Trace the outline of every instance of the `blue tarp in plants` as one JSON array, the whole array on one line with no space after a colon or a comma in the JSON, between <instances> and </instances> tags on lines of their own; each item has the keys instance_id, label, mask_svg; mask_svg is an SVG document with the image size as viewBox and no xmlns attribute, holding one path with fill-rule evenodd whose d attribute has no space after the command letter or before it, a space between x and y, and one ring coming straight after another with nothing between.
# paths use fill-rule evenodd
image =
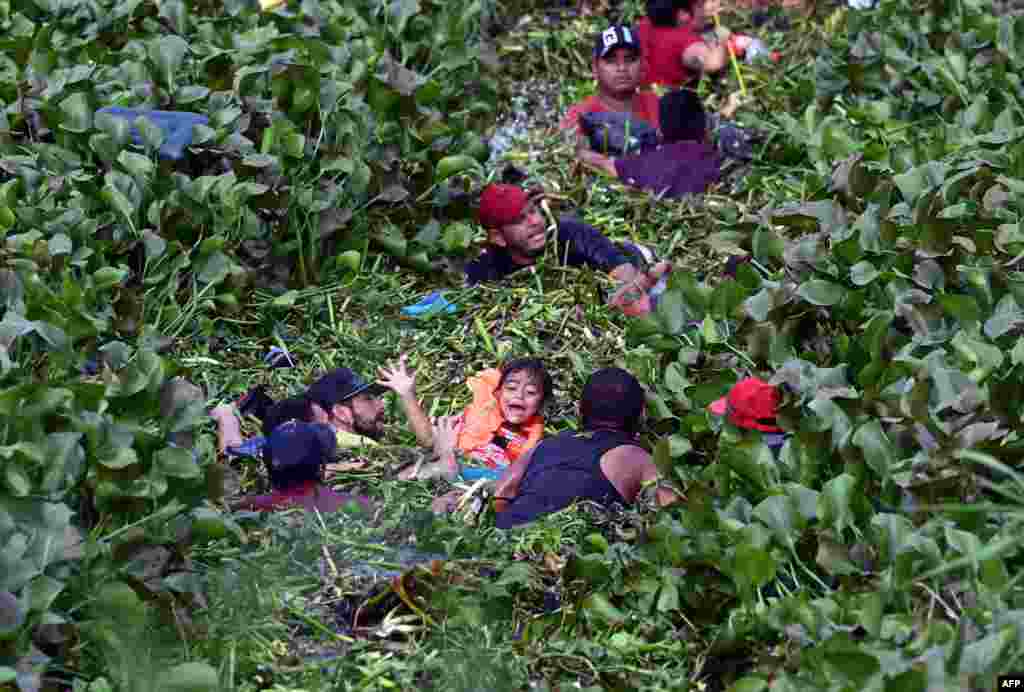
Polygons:
<instances>
[{"instance_id":1,"label":"blue tarp in plants","mask_svg":"<svg viewBox=\"0 0 1024 692\"><path fill-rule=\"evenodd\" d=\"M113 107L105 107L98 110L97 114L106 113L116 117L124 118L133 124L139 116L144 116L160 128L164 133L164 141L159 150L159 156L164 159L180 160L184 155L184 149L191 144L193 135L193 126L197 124L207 125L209 121L208 117L196 113L176 111L166 111L137 108ZM134 143L138 145L143 144L140 134L136 128L132 126L131 135Z\"/></svg>"}]
</instances>

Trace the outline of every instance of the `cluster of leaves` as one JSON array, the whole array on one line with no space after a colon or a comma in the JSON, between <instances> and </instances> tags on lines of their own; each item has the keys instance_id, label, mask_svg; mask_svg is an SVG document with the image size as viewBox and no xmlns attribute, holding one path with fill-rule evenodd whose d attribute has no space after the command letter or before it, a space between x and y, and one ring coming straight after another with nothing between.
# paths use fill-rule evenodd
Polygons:
<instances>
[{"instance_id":1,"label":"cluster of leaves","mask_svg":"<svg viewBox=\"0 0 1024 692\"><path fill-rule=\"evenodd\" d=\"M195 435L205 411L205 396L188 390L158 353L183 333L211 333L214 318L237 313L261 284L277 292L356 272L375 236L385 250L422 269L434 268L428 253L465 250L463 231L443 238L436 221L416 244L380 230L413 213L394 204L422 195L440 209L478 170L487 149L474 133L492 120L494 95L481 28L493 12L486 2L303 2L262 13L254 3L2 1L0 5L0 404L4 419L0 451L0 685L36 690L49 653L66 659L84 636L131 657L132 631L107 622L109 613L137 611L140 599L156 603L183 632L199 589L187 559L192 543L237 534L237 527L208 503L219 501L224 485L208 438ZM196 112L209 120L193 128L191 144L177 161L160 153L169 135L144 117L132 122L98 111L109 106Z\"/></svg>"},{"instance_id":2,"label":"cluster of leaves","mask_svg":"<svg viewBox=\"0 0 1024 692\"><path fill-rule=\"evenodd\" d=\"M848 37L817 56L815 98L800 121L783 112L776 119L790 163L806 162L803 199L740 216L710 242L743 246L755 261L709 284L685 274L675 275L654 316L632 330L646 344L649 374L659 385L652 402L659 415L678 419L678 432L659 443L656 458L663 471L691 484L690 502L679 518L661 520L662 542L686 561L707 563L729 578L737 604L726 630L738 640L774 637L782 651L736 689L796 689L923 689L930 684L955 685L959 675L985 688L1024 656L1017 583L1019 514L1020 394L1024 349L1019 237L1024 168L1016 41L1024 25L1012 16L995 17L977 2L884 3L876 13L850 13ZM777 458L757 433L711 424L703 409L745 371L764 376L785 389L781 421L789 435Z\"/></svg>"}]
</instances>

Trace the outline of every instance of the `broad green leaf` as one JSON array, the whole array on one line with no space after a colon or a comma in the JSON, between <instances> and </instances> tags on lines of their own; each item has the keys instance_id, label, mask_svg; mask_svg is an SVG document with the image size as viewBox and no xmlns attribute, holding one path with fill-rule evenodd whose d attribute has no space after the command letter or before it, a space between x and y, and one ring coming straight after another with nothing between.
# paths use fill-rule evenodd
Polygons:
<instances>
[{"instance_id":1,"label":"broad green leaf","mask_svg":"<svg viewBox=\"0 0 1024 692\"><path fill-rule=\"evenodd\" d=\"M154 172L154 164L148 157L125 150L120 152L117 158L118 163L133 175L145 179Z\"/></svg>"},{"instance_id":2,"label":"broad green leaf","mask_svg":"<svg viewBox=\"0 0 1024 692\"><path fill-rule=\"evenodd\" d=\"M853 444L861 449L867 464L882 480L888 479L895 462L895 455L890 442L878 420L871 420L859 427L853 437Z\"/></svg>"},{"instance_id":3,"label":"broad green leaf","mask_svg":"<svg viewBox=\"0 0 1024 692\"><path fill-rule=\"evenodd\" d=\"M135 206L123 192L112 185L108 183L101 191L101 197L123 217L134 229L134 218L136 210Z\"/></svg>"},{"instance_id":4,"label":"broad green leaf","mask_svg":"<svg viewBox=\"0 0 1024 692\"><path fill-rule=\"evenodd\" d=\"M62 101L60 107L64 117L60 125L61 129L78 134L82 134L92 128L93 118L93 110L89 103L86 95L82 92L76 92Z\"/></svg>"},{"instance_id":5,"label":"broad green leaf","mask_svg":"<svg viewBox=\"0 0 1024 692\"><path fill-rule=\"evenodd\" d=\"M781 546L785 547L791 551L795 551L796 542L799 538L804 526L804 520L796 510L789 497L776 495L767 498L755 507L753 511L753 516L763 523L770 531L773 537Z\"/></svg>"},{"instance_id":6,"label":"broad green leaf","mask_svg":"<svg viewBox=\"0 0 1024 692\"><path fill-rule=\"evenodd\" d=\"M858 286L863 286L868 284L875 280L879 275L877 268L869 262L865 261L861 261L852 267L850 271L850 278L853 283Z\"/></svg>"},{"instance_id":7,"label":"broad green leaf","mask_svg":"<svg viewBox=\"0 0 1024 692\"><path fill-rule=\"evenodd\" d=\"M741 544L736 550L733 566L733 576L739 580L740 584L754 590L764 585L776 577L777 564L768 551L750 544Z\"/></svg>"},{"instance_id":8,"label":"broad green leaf","mask_svg":"<svg viewBox=\"0 0 1024 692\"><path fill-rule=\"evenodd\" d=\"M154 461L157 469L166 476L185 479L197 478L201 475L201 471L195 459L191 450L178 447L167 447L158 451L154 456Z\"/></svg>"},{"instance_id":9,"label":"broad green leaf","mask_svg":"<svg viewBox=\"0 0 1024 692\"><path fill-rule=\"evenodd\" d=\"M843 649L826 650L825 656L830 666L836 668L856 689L865 689L869 680L880 671L880 665L878 659L874 656L861 649Z\"/></svg>"},{"instance_id":10,"label":"broad green leaf","mask_svg":"<svg viewBox=\"0 0 1024 692\"><path fill-rule=\"evenodd\" d=\"M189 85L179 88L175 94L175 101L181 105L193 103L207 97L210 90L206 87L198 85Z\"/></svg>"},{"instance_id":11,"label":"broad green leaf","mask_svg":"<svg viewBox=\"0 0 1024 692\"><path fill-rule=\"evenodd\" d=\"M92 276L95 288L99 291L105 290L121 284L127 277L129 273L128 269L122 266L116 267L109 266L101 268L94 272Z\"/></svg>"},{"instance_id":12,"label":"broad green leaf","mask_svg":"<svg viewBox=\"0 0 1024 692\"><path fill-rule=\"evenodd\" d=\"M984 322L984 333L991 339L997 339L1024 323L1024 314L1013 295L1008 293L999 302L996 306L993 314Z\"/></svg>"},{"instance_id":13,"label":"broad green leaf","mask_svg":"<svg viewBox=\"0 0 1024 692\"><path fill-rule=\"evenodd\" d=\"M846 291L842 286L828 281L814 279L806 282L798 288L797 294L812 304L822 306L832 306L842 301Z\"/></svg>"},{"instance_id":14,"label":"broad green leaf","mask_svg":"<svg viewBox=\"0 0 1024 692\"><path fill-rule=\"evenodd\" d=\"M760 441L750 440L745 440L738 443L730 444L721 450L721 462L738 475L752 484L760 490L767 489L769 482L769 475L767 469L774 466L774 460L770 449Z\"/></svg>"},{"instance_id":15,"label":"broad green leaf","mask_svg":"<svg viewBox=\"0 0 1024 692\"><path fill-rule=\"evenodd\" d=\"M198 263L196 279L202 283L216 285L225 279L231 273L232 265L230 258L223 252L218 251L210 254Z\"/></svg>"},{"instance_id":16,"label":"broad green leaf","mask_svg":"<svg viewBox=\"0 0 1024 692\"><path fill-rule=\"evenodd\" d=\"M108 451L104 454L98 455L97 460L102 466L112 469L123 469L138 463L138 456L134 449L130 447L119 447Z\"/></svg>"},{"instance_id":17,"label":"broad green leaf","mask_svg":"<svg viewBox=\"0 0 1024 692\"><path fill-rule=\"evenodd\" d=\"M727 692L766 692L769 688L769 684L764 678L757 676L747 676L738 680L728 688Z\"/></svg>"},{"instance_id":18,"label":"broad green leaf","mask_svg":"<svg viewBox=\"0 0 1024 692\"><path fill-rule=\"evenodd\" d=\"M167 35L150 42L148 48L149 56L155 68L157 80L166 87L173 88L175 75L181 67L188 50L188 43L178 35Z\"/></svg>"},{"instance_id":19,"label":"broad green leaf","mask_svg":"<svg viewBox=\"0 0 1024 692\"><path fill-rule=\"evenodd\" d=\"M762 322L767 321L769 312L774 308L774 301L772 289L767 288L762 288L759 292L744 301L744 308L749 316L756 322Z\"/></svg>"},{"instance_id":20,"label":"broad green leaf","mask_svg":"<svg viewBox=\"0 0 1024 692\"><path fill-rule=\"evenodd\" d=\"M32 489L31 481L25 468L19 463L12 461L5 462L4 477L5 485L13 497L24 497L28 496Z\"/></svg>"},{"instance_id":21,"label":"broad green leaf","mask_svg":"<svg viewBox=\"0 0 1024 692\"><path fill-rule=\"evenodd\" d=\"M59 233L52 236L48 242L48 251L51 256L55 256L73 253L73 245L71 240L65 233Z\"/></svg>"},{"instance_id":22,"label":"broad green leaf","mask_svg":"<svg viewBox=\"0 0 1024 692\"><path fill-rule=\"evenodd\" d=\"M655 447L652 459L662 477L670 477L672 473L673 464L670 446L668 438L662 438Z\"/></svg>"},{"instance_id":23,"label":"broad green leaf","mask_svg":"<svg viewBox=\"0 0 1024 692\"><path fill-rule=\"evenodd\" d=\"M42 613L48 610L56 598L64 590L64 583L45 575L41 575L33 579L29 586L29 611Z\"/></svg>"},{"instance_id":24,"label":"broad green leaf","mask_svg":"<svg viewBox=\"0 0 1024 692\"><path fill-rule=\"evenodd\" d=\"M1018 640L1017 631L1014 626L1008 625L964 647L960 660L959 673L963 675L985 675L995 670L995 668L1006 661L1006 653L1010 646Z\"/></svg>"},{"instance_id":25,"label":"broad green leaf","mask_svg":"<svg viewBox=\"0 0 1024 692\"><path fill-rule=\"evenodd\" d=\"M148 229L142 231L142 238L147 261L151 261L162 256L166 250L167 246L167 242L159 235Z\"/></svg>"},{"instance_id":26,"label":"broad green leaf","mask_svg":"<svg viewBox=\"0 0 1024 692\"><path fill-rule=\"evenodd\" d=\"M271 304L275 307L280 308L291 308L299 297L299 292L296 290L290 290L274 299Z\"/></svg>"},{"instance_id":27,"label":"broad green leaf","mask_svg":"<svg viewBox=\"0 0 1024 692\"><path fill-rule=\"evenodd\" d=\"M443 158L435 165L435 182L441 182L457 174L476 169L480 165L473 157L466 155L457 155Z\"/></svg>"},{"instance_id":28,"label":"broad green leaf","mask_svg":"<svg viewBox=\"0 0 1024 692\"><path fill-rule=\"evenodd\" d=\"M827 482L823 485L821 493L818 498L818 512L821 523L830 526L841 536L845 529L855 527L855 517L853 511L853 497L857 487L857 481L853 476L843 473Z\"/></svg>"},{"instance_id":29,"label":"broad green leaf","mask_svg":"<svg viewBox=\"0 0 1024 692\"><path fill-rule=\"evenodd\" d=\"M659 595L657 606L657 611L665 613L679 609L680 599L677 585L671 578L667 577L662 581L662 586Z\"/></svg>"},{"instance_id":30,"label":"broad green leaf","mask_svg":"<svg viewBox=\"0 0 1024 692\"><path fill-rule=\"evenodd\" d=\"M947 313L954 317L962 324L968 324L978 321L981 316L981 309L976 300L970 296L959 294L941 294L937 299Z\"/></svg>"},{"instance_id":31,"label":"broad green leaf","mask_svg":"<svg viewBox=\"0 0 1024 692\"><path fill-rule=\"evenodd\" d=\"M670 335L675 335L681 333L689 316L685 304L683 292L678 288L670 288L661 295L655 310L655 317L663 332Z\"/></svg>"},{"instance_id":32,"label":"broad green leaf","mask_svg":"<svg viewBox=\"0 0 1024 692\"><path fill-rule=\"evenodd\" d=\"M627 618L626 614L612 603L606 595L598 592L594 592L584 599L581 604L581 608L584 613L608 624L615 625L619 625L625 622Z\"/></svg>"}]
</instances>

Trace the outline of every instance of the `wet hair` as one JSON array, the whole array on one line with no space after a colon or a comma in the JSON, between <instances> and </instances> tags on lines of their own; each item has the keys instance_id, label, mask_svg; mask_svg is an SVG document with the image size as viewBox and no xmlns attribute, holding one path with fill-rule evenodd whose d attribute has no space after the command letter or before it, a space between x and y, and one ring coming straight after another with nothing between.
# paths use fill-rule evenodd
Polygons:
<instances>
[{"instance_id":1,"label":"wet hair","mask_svg":"<svg viewBox=\"0 0 1024 692\"><path fill-rule=\"evenodd\" d=\"M582 429L586 431L609 428L632 434L638 433L642 421L645 399L645 394L643 388L635 377L624 369L612 367L600 370L592 374L584 387L580 408Z\"/></svg>"},{"instance_id":2,"label":"wet hair","mask_svg":"<svg viewBox=\"0 0 1024 692\"><path fill-rule=\"evenodd\" d=\"M659 118L663 137L666 142L691 141L704 141L706 137L707 125L707 117L702 103L698 95L693 90L681 89L664 94L659 102Z\"/></svg>"},{"instance_id":3,"label":"wet hair","mask_svg":"<svg viewBox=\"0 0 1024 692\"><path fill-rule=\"evenodd\" d=\"M533 381L541 386L542 390L541 409L548 402L552 394L553 386L553 381L542 360L535 358L519 358L507 362L501 365L500 370L501 374L498 384L499 390L503 387L508 378L517 373L525 373Z\"/></svg>"},{"instance_id":4,"label":"wet hair","mask_svg":"<svg viewBox=\"0 0 1024 692\"><path fill-rule=\"evenodd\" d=\"M676 18L678 10L684 10L692 14L695 2L701 2L704 0L647 0L647 15L651 21L655 26L666 27L673 27L677 25Z\"/></svg>"},{"instance_id":5,"label":"wet hair","mask_svg":"<svg viewBox=\"0 0 1024 692\"><path fill-rule=\"evenodd\" d=\"M262 420L262 429L264 436L268 436L280 425L290 420L296 420L304 422L313 422L313 416L312 401L303 394L285 399L275 403L267 409Z\"/></svg>"}]
</instances>

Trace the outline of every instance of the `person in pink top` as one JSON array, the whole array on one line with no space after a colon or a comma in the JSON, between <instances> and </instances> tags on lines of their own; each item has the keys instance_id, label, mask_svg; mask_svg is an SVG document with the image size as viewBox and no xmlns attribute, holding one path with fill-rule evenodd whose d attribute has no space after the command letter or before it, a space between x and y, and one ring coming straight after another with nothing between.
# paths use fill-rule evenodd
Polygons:
<instances>
[{"instance_id":1,"label":"person in pink top","mask_svg":"<svg viewBox=\"0 0 1024 692\"><path fill-rule=\"evenodd\" d=\"M644 67L641 87L656 84L672 88L683 87L698 79L702 73L717 73L729 64L728 43L706 43L701 35L705 22L705 0L647 0L647 15L639 20L636 31L643 56ZM730 38L734 43L733 50L740 57L743 53L742 40L750 41L747 37L734 36ZM713 2L710 10L716 13L719 2Z\"/></svg>"},{"instance_id":2,"label":"person in pink top","mask_svg":"<svg viewBox=\"0 0 1024 692\"><path fill-rule=\"evenodd\" d=\"M640 45L636 32L628 26L612 26L601 33L597 38L593 54L592 67L597 84L597 93L570 107L559 125L564 130L575 129L580 136L584 133L579 119L583 114L594 112L628 112L656 128L660 127L658 97L655 93L638 91L642 76L643 68Z\"/></svg>"}]
</instances>

